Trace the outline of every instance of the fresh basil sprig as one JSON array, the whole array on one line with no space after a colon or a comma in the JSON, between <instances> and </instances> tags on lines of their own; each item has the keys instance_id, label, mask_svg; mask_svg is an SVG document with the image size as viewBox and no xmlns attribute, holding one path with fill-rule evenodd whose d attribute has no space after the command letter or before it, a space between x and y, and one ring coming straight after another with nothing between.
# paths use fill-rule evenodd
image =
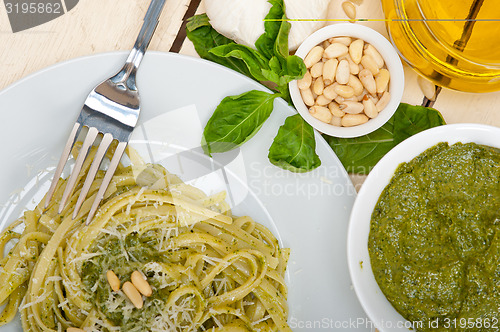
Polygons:
<instances>
[{"instance_id":1,"label":"fresh basil sprig","mask_svg":"<svg viewBox=\"0 0 500 332\"><path fill-rule=\"evenodd\" d=\"M219 104L205 127L202 145L204 150L208 154L228 151L240 146L256 134L272 112L274 99L280 97L291 103L287 84L293 80L302 78L306 71L303 60L296 55L289 55L288 38L291 25L287 20L283 0L269 0L271 7L264 24L265 31L255 43L255 49L234 42L218 34L211 26L206 14L193 16L187 24L187 36L193 43L200 57L213 61L235 70L261 82L266 81L274 83L273 93L254 90L235 96L226 97ZM312 127L303 120L299 115L288 118L280 129L271 146L268 157L273 164L294 172L306 172L318 167L321 163L315 151L316 144Z\"/></svg>"},{"instance_id":2,"label":"fresh basil sprig","mask_svg":"<svg viewBox=\"0 0 500 332\"><path fill-rule=\"evenodd\" d=\"M206 154L230 151L244 143L253 137L270 115L273 109L273 104L274 100L279 95L256 90L254 90L235 96L229 96L223 99L216 109L213 116L209 120L204 129L202 146Z\"/></svg>"},{"instance_id":3,"label":"fresh basil sprig","mask_svg":"<svg viewBox=\"0 0 500 332\"><path fill-rule=\"evenodd\" d=\"M409 137L427 129L445 124L443 117L437 110L430 108L419 106L412 106L408 104L401 103L395 113L387 123L372 133L362 136L354 138L340 138L323 135L348 172L360 174L368 174L378 161L388 152L398 144Z\"/></svg>"},{"instance_id":4,"label":"fresh basil sprig","mask_svg":"<svg viewBox=\"0 0 500 332\"><path fill-rule=\"evenodd\" d=\"M238 59L244 62L248 70L254 79L258 81L263 81L267 79L263 72L263 68L269 68L268 59L263 56L258 52L247 46L238 44L227 44L213 48L208 52L222 58L231 58Z\"/></svg>"},{"instance_id":5,"label":"fresh basil sprig","mask_svg":"<svg viewBox=\"0 0 500 332\"><path fill-rule=\"evenodd\" d=\"M283 126L281 126L269 151L268 158L273 164L287 170L300 173L309 171L321 165L321 162L315 151L316 142L315 141L313 128L306 122L302 118L298 113L287 118Z\"/></svg>"}]
</instances>

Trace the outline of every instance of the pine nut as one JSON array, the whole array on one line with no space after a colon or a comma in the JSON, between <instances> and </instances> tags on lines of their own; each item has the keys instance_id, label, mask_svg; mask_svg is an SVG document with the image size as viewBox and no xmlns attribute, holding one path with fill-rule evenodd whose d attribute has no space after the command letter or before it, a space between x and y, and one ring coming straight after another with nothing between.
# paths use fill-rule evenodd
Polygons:
<instances>
[{"instance_id":1,"label":"pine nut","mask_svg":"<svg viewBox=\"0 0 500 332\"><path fill-rule=\"evenodd\" d=\"M377 101L376 106L379 112L383 110L386 107L390 100L390 93L388 92L384 92L384 93L380 98L378 102Z\"/></svg>"},{"instance_id":2,"label":"pine nut","mask_svg":"<svg viewBox=\"0 0 500 332\"><path fill-rule=\"evenodd\" d=\"M363 53L364 42L362 39L358 39L356 40L350 44L349 49L349 53L350 55L352 60L357 64L359 64L361 60Z\"/></svg>"},{"instance_id":3,"label":"pine nut","mask_svg":"<svg viewBox=\"0 0 500 332\"><path fill-rule=\"evenodd\" d=\"M325 81L327 80L333 82L335 78L335 74L337 69L338 64L338 60L336 59L330 59L324 63L323 70L323 80Z\"/></svg>"},{"instance_id":4,"label":"pine nut","mask_svg":"<svg viewBox=\"0 0 500 332\"><path fill-rule=\"evenodd\" d=\"M316 46L308 53L309 54L305 57L304 62L307 68L310 68L319 61L320 61L323 55L324 49L320 46Z\"/></svg>"},{"instance_id":5,"label":"pine nut","mask_svg":"<svg viewBox=\"0 0 500 332\"><path fill-rule=\"evenodd\" d=\"M356 99L358 101L362 101L363 99L368 93L365 88L362 93L357 96Z\"/></svg>"},{"instance_id":6,"label":"pine nut","mask_svg":"<svg viewBox=\"0 0 500 332\"><path fill-rule=\"evenodd\" d=\"M341 124L342 122L342 126L349 127L360 125L367 122L369 120L367 116L363 114L346 114L342 119Z\"/></svg>"},{"instance_id":7,"label":"pine nut","mask_svg":"<svg viewBox=\"0 0 500 332\"><path fill-rule=\"evenodd\" d=\"M350 55L347 55L345 59L348 61L350 70L350 73L354 75L358 75L359 73L359 66L351 59Z\"/></svg>"},{"instance_id":8,"label":"pine nut","mask_svg":"<svg viewBox=\"0 0 500 332\"><path fill-rule=\"evenodd\" d=\"M141 309L143 306L143 302L141 294L139 292L136 288L131 282L128 281L123 284L123 288L122 289L125 294L137 309Z\"/></svg>"},{"instance_id":9,"label":"pine nut","mask_svg":"<svg viewBox=\"0 0 500 332\"><path fill-rule=\"evenodd\" d=\"M340 96L336 96L338 97L334 98L335 102L339 104L343 103L345 100L345 98Z\"/></svg>"},{"instance_id":10,"label":"pine nut","mask_svg":"<svg viewBox=\"0 0 500 332\"><path fill-rule=\"evenodd\" d=\"M310 73L313 78L317 78L323 74L323 68L324 64L323 62L319 62L317 63L311 67L310 72Z\"/></svg>"},{"instance_id":11,"label":"pine nut","mask_svg":"<svg viewBox=\"0 0 500 332\"><path fill-rule=\"evenodd\" d=\"M309 113L314 117L319 120L323 122L328 123L330 122L333 116L329 110L328 108L321 106L314 106L309 109Z\"/></svg>"},{"instance_id":12,"label":"pine nut","mask_svg":"<svg viewBox=\"0 0 500 332\"><path fill-rule=\"evenodd\" d=\"M342 126L342 121L341 117L339 117L333 116L331 122L330 120L330 124L335 126L340 127Z\"/></svg>"},{"instance_id":13,"label":"pine nut","mask_svg":"<svg viewBox=\"0 0 500 332\"><path fill-rule=\"evenodd\" d=\"M373 58L369 55L365 55L367 54L363 55L361 59L361 63L365 69L368 69L373 75L374 76L378 74L379 72L379 68L377 64Z\"/></svg>"},{"instance_id":14,"label":"pine nut","mask_svg":"<svg viewBox=\"0 0 500 332\"><path fill-rule=\"evenodd\" d=\"M331 43L327 40L325 40L324 42L323 40L322 46L325 50L330 44Z\"/></svg>"},{"instance_id":15,"label":"pine nut","mask_svg":"<svg viewBox=\"0 0 500 332\"><path fill-rule=\"evenodd\" d=\"M368 43L365 47L364 52L366 55L370 55L374 60L379 68L381 68L383 67L385 63L383 58L373 45L369 44Z\"/></svg>"},{"instance_id":16,"label":"pine nut","mask_svg":"<svg viewBox=\"0 0 500 332\"><path fill-rule=\"evenodd\" d=\"M352 20L354 20L356 17L356 9L352 3L348 1L346 1L342 3L342 8L347 17L348 17Z\"/></svg>"},{"instance_id":17,"label":"pine nut","mask_svg":"<svg viewBox=\"0 0 500 332\"><path fill-rule=\"evenodd\" d=\"M345 98L350 98L354 96L354 89L351 87L347 85L337 85L334 87L334 91L338 94L337 95L341 96Z\"/></svg>"},{"instance_id":18,"label":"pine nut","mask_svg":"<svg viewBox=\"0 0 500 332\"><path fill-rule=\"evenodd\" d=\"M308 71L305 72L304 77L297 82L298 88L302 90L307 89L311 86L312 78L311 73Z\"/></svg>"},{"instance_id":19,"label":"pine nut","mask_svg":"<svg viewBox=\"0 0 500 332\"><path fill-rule=\"evenodd\" d=\"M436 86L431 82L429 80L425 79L420 76L418 76L417 81L420 88L426 98L431 101L434 101L435 99Z\"/></svg>"},{"instance_id":20,"label":"pine nut","mask_svg":"<svg viewBox=\"0 0 500 332\"><path fill-rule=\"evenodd\" d=\"M332 37L334 38L330 38L329 41L331 43L340 43L346 46L349 46L351 44L352 40L350 37Z\"/></svg>"},{"instance_id":21,"label":"pine nut","mask_svg":"<svg viewBox=\"0 0 500 332\"><path fill-rule=\"evenodd\" d=\"M116 292L120 290L120 281L116 274L111 270L108 270L106 274L108 282L114 292Z\"/></svg>"},{"instance_id":22,"label":"pine nut","mask_svg":"<svg viewBox=\"0 0 500 332\"><path fill-rule=\"evenodd\" d=\"M344 56L349 53L348 52L348 48L346 45L339 43L333 43L324 51L326 56L329 58L336 58Z\"/></svg>"},{"instance_id":23,"label":"pine nut","mask_svg":"<svg viewBox=\"0 0 500 332\"><path fill-rule=\"evenodd\" d=\"M330 111L334 117L338 117L340 118L344 116L345 114L345 112L341 111L339 105L335 102L330 102L332 103L328 104L328 107Z\"/></svg>"},{"instance_id":24,"label":"pine nut","mask_svg":"<svg viewBox=\"0 0 500 332\"><path fill-rule=\"evenodd\" d=\"M329 98L324 94L319 96L318 96L316 100L315 105L324 106L328 105L333 99L334 98Z\"/></svg>"},{"instance_id":25,"label":"pine nut","mask_svg":"<svg viewBox=\"0 0 500 332\"><path fill-rule=\"evenodd\" d=\"M148 297L152 295L153 292L151 287L149 283L144 278L142 274L138 271L134 271L131 276L131 281L138 291L143 295Z\"/></svg>"},{"instance_id":26,"label":"pine nut","mask_svg":"<svg viewBox=\"0 0 500 332\"><path fill-rule=\"evenodd\" d=\"M364 113L370 118L375 118L378 114L378 110L375 104L371 99L366 96L364 96L362 103L363 103L364 109Z\"/></svg>"},{"instance_id":27,"label":"pine nut","mask_svg":"<svg viewBox=\"0 0 500 332\"><path fill-rule=\"evenodd\" d=\"M362 112L363 112L364 108L363 104L359 102L353 101L345 101L340 105L342 111L349 114L358 114ZM344 106L343 108L341 107Z\"/></svg>"},{"instance_id":28,"label":"pine nut","mask_svg":"<svg viewBox=\"0 0 500 332\"><path fill-rule=\"evenodd\" d=\"M358 76L361 82L366 89L370 94L375 94L376 92L376 85L375 80L371 71L365 68L361 71L360 72Z\"/></svg>"},{"instance_id":29,"label":"pine nut","mask_svg":"<svg viewBox=\"0 0 500 332\"><path fill-rule=\"evenodd\" d=\"M313 85L313 91L316 95L320 96L319 95L323 94L324 86L323 80L322 77L318 77L315 81Z\"/></svg>"},{"instance_id":30,"label":"pine nut","mask_svg":"<svg viewBox=\"0 0 500 332\"><path fill-rule=\"evenodd\" d=\"M334 84L327 86L323 91L323 95L327 98L331 100L335 99L336 98L338 94L335 91L336 84Z\"/></svg>"},{"instance_id":31,"label":"pine nut","mask_svg":"<svg viewBox=\"0 0 500 332\"><path fill-rule=\"evenodd\" d=\"M350 75L347 85L352 87L354 90L354 95L358 96L362 94L364 89L364 87L359 78L353 75Z\"/></svg>"},{"instance_id":32,"label":"pine nut","mask_svg":"<svg viewBox=\"0 0 500 332\"><path fill-rule=\"evenodd\" d=\"M73 327L68 327L70 328L66 329L66 332L85 332L85 330L79 328Z\"/></svg>"},{"instance_id":33,"label":"pine nut","mask_svg":"<svg viewBox=\"0 0 500 332\"><path fill-rule=\"evenodd\" d=\"M375 78L376 85L376 89L377 93L383 93L387 89L390 78L389 70L385 69L381 69L379 73Z\"/></svg>"},{"instance_id":34,"label":"pine nut","mask_svg":"<svg viewBox=\"0 0 500 332\"><path fill-rule=\"evenodd\" d=\"M336 81L340 84L347 84L348 80L349 80L350 70L348 61L344 59L339 62L336 73Z\"/></svg>"},{"instance_id":35,"label":"pine nut","mask_svg":"<svg viewBox=\"0 0 500 332\"><path fill-rule=\"evenodd\" d=\"M379 98L377 96L369 94L367 94L368 98L369 98L376 104L379 100Z\"/></svg>"},{"instance_id":36,"label":"pine nut","mask_svg":"<svg viewBox=\"0 0 500 332\"><path fill-rule=\"evenodd\" d=\"M306 106L313 106L314 104L315 99L310 88L305 89L301 90L300 89L301 96Z\"/></svg>"},{"instance_id":37,"label":"pine nut","mask_svg":"<svg viewBox=\"0 0 500 332\"><path fill-rule=\"evenodd\" d=\"M356 5L358 5L358 6L362 4L363 2L363 0L349 0L352 2Z\"/></svg>"}]
</instances>

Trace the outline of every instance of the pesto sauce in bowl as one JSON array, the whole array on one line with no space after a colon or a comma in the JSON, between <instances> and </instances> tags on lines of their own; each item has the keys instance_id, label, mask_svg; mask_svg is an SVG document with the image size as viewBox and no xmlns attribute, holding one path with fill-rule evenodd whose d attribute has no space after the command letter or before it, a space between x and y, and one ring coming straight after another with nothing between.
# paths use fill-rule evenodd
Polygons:
<instances>
[{"instance_id":1,"label":"pesto sauce in bowl","mask_svg":"<svg viewBox=\"0 0 500 332\"><path fill-rule=\"evenodd\" d=\"M472 143L457 143L450 146L446 143L439 143L410 161L399 166L390 182L384 189L372 214L368 246L373 274L382 291L397 311L409 321L419 322L418 331L498 331L500 327L500 150Z\"/></svg>"}]
</instances>

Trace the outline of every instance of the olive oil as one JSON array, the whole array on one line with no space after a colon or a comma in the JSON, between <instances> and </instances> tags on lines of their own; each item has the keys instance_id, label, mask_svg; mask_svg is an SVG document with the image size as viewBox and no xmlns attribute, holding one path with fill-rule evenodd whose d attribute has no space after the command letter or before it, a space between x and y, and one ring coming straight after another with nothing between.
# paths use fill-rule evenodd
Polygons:
<instances>
[{"instance_id":1,"label":"olive oil","mask_svg":"<svg viewBox=\"0 0 500 332\"><path fill-rule=\"evenodd\" d=\"M387 26L391 40L398 49L404 60L411 66L438 85L463 91L476 92L486 92L500 90L500 1L496 0L382 0L384 12L387 19Z\"/></svg>"}]
</instances>

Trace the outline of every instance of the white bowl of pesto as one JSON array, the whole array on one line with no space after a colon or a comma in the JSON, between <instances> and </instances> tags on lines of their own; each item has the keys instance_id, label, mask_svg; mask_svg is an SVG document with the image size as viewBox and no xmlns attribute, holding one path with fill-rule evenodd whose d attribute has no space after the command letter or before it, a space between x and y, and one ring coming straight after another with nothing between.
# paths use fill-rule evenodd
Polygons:
<instances>
[{"instance_id":1,"label":"white bowl of pesto","mask_svg":"<svg viewBox=\"0 0 500 332\"><path fill-rule=\"evenodd\" d=\"M432 128L409 138L398 145L382 158L368 176L361 189L354 204L350 218L347 242L348 264L354 289L360 302L372 324L382 332L395 331L426 331L438 324L446 331L455 328L459 330L471 330L482 327L488 330L498 330L500 326L498 310L488 313L488 306L498 308L500 301L497 289L488 288L488 273L500 275L497 259L490 265L496 270L483 273L478 266L490 266L489 256L500 258L500 231L495 235L500 214L497 208L500 201L500 182L492 175L499 175L500 162L482 162L488 159L489 154L478 162L478 170L473 174L465 174L457 178L457 169L469 170L466 166L462 168L462 159L470 159L468 155L460 160L450 156L451 165L422 163L424 172L414 173L419 175L417 181L431 172L435 174L442 172L442 180L450 184L449 190L441 195L450 198L450 193L457 193L456 200L449 199L440 205L433 206L425 205L425 212L418 204L407 210L408 216L420 211L418 222L423 225L430 219L428 211L435 208L437 221L443 216L447 218L459 209L445 210L445 207L460 205L462 189L454 190L470 182L470 189L481 185L485 188L492 186L497 190L477 190L478 195L490 195L494 209L487 203L475 208L473 204L482 201L473 197L463 202L467 222L450 218L449 226L436 228L436 233L445 241L452 241L454 248L464 249L448 253L448 243L434 249L424 247L420 241L413 241L416 229L409 225L405 231L387 232L385 237L380 237L382 226L376 226L379 211L388 211L377 202L392 202L400 208L413 199L411 190L402 190L409 195L395 195L389 199L384 190L389 184L400 164L409 162L424 152L442 142L446 142L450 146L461 147L459 143L474 143L500 149L500 128L476 124L455 124ZM388 284L400 284L404 287L392 301L400 308L416 308L415 303L421 303L420 312L428 313L460 306L460 315L455 317L444 313L426 321L413 319L408 320L399 313L381 290ZM429 253L429 262L438 257L449 257L449 262L443 263L431 280L424 267L420 271L418 265L403 265L397 272L393 267L407 256L409 260L428 259L422 253ZM397 242L398 254L383 267L372 265L381 263L378 257L371 262L370 250L380 255L380 247L369 247L374 243L381 244L380 240ZM440 197L433 190L442 185L434 180L422 186L427 205L431 192L433 197ZM391 229L401 222L388 215L391 221L384 226ZM464 289L464 296L454 300L454 288ZM489 217L494 219L483 233L476 225L485 225ZM474 283L459 282L476 275L480 277ZM492 153L495 157L498 152L485 149L485 153ZM408 294L414 297L406 305L401 303L410 298ZM411 293L407 293L413 283L417 285ZM462 260L472 263L467 266L460 265ZM385 286L379 286L375 273L382 282ZM482 245L489 247L482 255ZM480 212L474 213L475 209L492 210ZM432 165L446 165L432 169ZM424 299L428 302L419 302L416 298ZM480 241L483 234L488 240ZM475 242L477 247L466 245ZM376 206L378 212L371 216ZM393 181L391 185L404 182ZM455 175L443 172L453 171ZM430 230L422 227L422 232ZM372 227L376 230L370 235ZM408 266L415 267L414 272ZM378 233L378 240L373 240ZM429 269L434 269L429 263ZM446 281L444 276L450 276Z\"/></svg>"}]
</instances>

